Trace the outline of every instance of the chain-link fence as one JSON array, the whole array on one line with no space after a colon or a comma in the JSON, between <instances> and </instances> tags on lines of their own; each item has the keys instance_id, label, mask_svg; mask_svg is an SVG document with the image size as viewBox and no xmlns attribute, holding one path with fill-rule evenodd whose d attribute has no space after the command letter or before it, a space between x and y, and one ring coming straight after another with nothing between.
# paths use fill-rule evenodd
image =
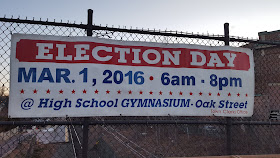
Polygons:
<instances>
[{"instance_id":1,"label":"chain-link fence","mask_svg":"<svg viewBox=\"0 0 280 158\"><path fill-rule=\"evenodd\" d=\"M279 67L280 51L277 37L266 40L252 40L235 37L229 37L226 24L225 35L207 35L164 30L132 29L92 25L90 21L88 24L73 24L69 23L7 18L0 18L0 82L1 86L0 117L0 157L42 157L46 158L83 157L175 157L250 154L280 154L280 123L277 119L279 111L280 93L280 71ZM104 117L78 118L47 118L25 119L9 119L7 113L9 93L10 71L10 42L12 33L66 36L92 36L100 38L128 41L140 41L164 43L172 43L193 44L211 46L220 46L229 45L235 47L245 47L253 49L255 64L255 102L254 115L249 118L201 117Z\"/></svg>"}]
</instances>

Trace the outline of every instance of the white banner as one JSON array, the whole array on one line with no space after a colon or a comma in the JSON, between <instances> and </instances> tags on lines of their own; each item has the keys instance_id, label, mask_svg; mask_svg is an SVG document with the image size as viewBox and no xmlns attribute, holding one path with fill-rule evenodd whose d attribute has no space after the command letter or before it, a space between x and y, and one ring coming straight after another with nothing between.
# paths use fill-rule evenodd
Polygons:
<instances>
[{"instance_id":1,"label":"white banner","mask_svg":"<svg viewBox=\"0 0 280 158\"><path fill-rule=\"evenodd\" d=\"M250 49L225 46L221 47L213 47L196 45L117 41L90 37L69 37L13 34L12 38L11 61L11 79L9 107L9 117L60 117L113 116L214 116L248 117L253 115L254 95L254 71L253 54Z\"/></svg>"}]
</instances>

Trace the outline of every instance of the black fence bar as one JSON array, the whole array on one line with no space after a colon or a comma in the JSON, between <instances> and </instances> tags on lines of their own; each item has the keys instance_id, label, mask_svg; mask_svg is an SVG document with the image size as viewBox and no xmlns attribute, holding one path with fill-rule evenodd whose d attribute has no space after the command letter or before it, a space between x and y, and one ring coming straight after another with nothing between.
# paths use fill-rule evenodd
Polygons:
<instances>
[{"instance_id":1,"label":"black fence bar","mask_svg":"<svg viewBox=\"0 0 280 158\"><path fill-rule=\"evenodd\" d=\"M230 39L229 36L229 23L225 23L224 26L224 41L226 46L229 46Z\"/></svg>"},{"instance_id":2,"label":"black fence bar","mask_svg":"<svg viewBox=\"0 0 280 158\"><path fill-rule=\"evenodd\" d=\"M34 20L30 20L24 19L26 20L20 19L14 19L4 18L0 18L0 21L5 22L21 23L32 24L46 25L55 26L72 27L76 28L87 29L87 25L85 24L75 24L67 23L59 22L43 21Z\"/></svg>"},{"instance_id":3,"label":"black fence bar","mask_svg":"<svg viewBox=\"0 0 280 158\"><path fill-rule=\"evenodd\" d=\"M208 34L209 35L202 35L190 33L176 32L165 31L144 29L134 29L118 28L103 26L94 25L82 24L75 24L59 22L44 21L32 20L22 19L4 18L0 18L0 21L5 22L21 23L32 24L46 25L55 26L71 27L75 28L79 28L87 30L91 29L94 30L104 30L116 32L120 32L133 33L142 34L155 35L164 36L181 37L190 38L209 39L221 41L224 41L225 37L221 35L212 36ZM280 42L270 41L262 41L251 39L246 39L238 37L229 37L230 42L240 42L251 43L264 44L275 45L280 46Z\"/></svg>"},{"instance_id":4,"label":"black fence bar","mask_svg":"<svg viewBox=\"0 0 280 158\"><path fill-rule=\"evenodd\" d=\"M90 125L111 124L211 124L221 125L225 125L229 124L225 121L209 121L183 120L107 120L103 121L90 121L89 123ZM231 124L234 125L241 125L239 124L248 125L280 125L280 122L272 122L254 121L232 121ZM1 125L1 121L0 123Z\"/></svg>"},{"instance_id":5,"label":"black fence bar","mask_svg":"<svg viewBox=\"0 0 280 158\"><path fill-rule=\"evenodd\" d=\"M168 31L152 30L138 29L133 29L117 28L109 27L99 26L93 25L92 28L94 30L104 30L116 32L136 33L139 34L157 35L164 36L180 37L191 38L209 39L224 41L224 37L222 36L215 36L205 35L201 35L190 33L177 32L173 33Z\"/></svg>"},{"instance_id":6,"label":"black fence bar","mask_svg":"<svg viewBox=\"0 0 280 158\"><path fill-rule=\"evenodd\" d=\"M88 141L89 125L89 118L86 117L84 118L83 131L82 153L82 158L87 158L88 156ZM92 31L91 27L93 23L93 10L89 9L88 9L87 26L87 36L92 36Z\"/></svg>"},{"instance_id":7,"label":"black fence bar","mask_svg":"<svg viewBox=\"0 0 280 158\"><path fill-rule=\"evenodd\" d=\"M272 121L274 122L260 121L232 121L232 125L280 125L280 122L276 122Z\"/></svg>"},{"instance_id":8,"label":"black fence bar","mask_svg":"<svg viewBox=\"0 0 280 158\"><path fill-rule=\"evenodd\" d=\"M88 137L89 129L89 125L88 121L89 123L89 118L84 118L83 125L83 135L82 139L83 137L82 142L82 158L87 158L88 156Z\"/></svg>"},{"instance_id":9,"label":"black fence bar","mask_svg":"<svg viewBox=\"0 0 280 158\"><path fill-rule=\"evenodd\" d=\"M227 123L223 121L206 121L186 120L109 120L99 121L95 120L97 121L87 121L87 124L90 125L104 125L104 124L108 125L127 124L147 124L145 125L152 124L211 124L222 125L226 125ZM83 121L49 121L43 122L23 121L0 121L0 125L84 125L85 123L84 119ZM272 123L266 123L269 125ZM245 122L241 124L246 124ZM251 124L253 123L248 123L248 122L246 123Z\"/></svg>"},{"instance_id":10,"label":"black fence bar","mask_svg":"<svg viewBox=\"0 0 280 158\"><path fill-rule=\"evenodd\" d=\"M227 125L227 121L210 121L182 120L109 120L99 121L95 120L97 121L88 121L89 126L90 125L105 125L103 124L110 125L129 124L147 124L145 125L152 124L208 124L223 125ZM0 121L0 125L83 125L85 121L49 121L43 122L25 121ZM272 121L274 122L262 121L232 121L231 124L234 125L280 125L280 122Z\"/></svg>"},{"instance_id":11,"label":"black fence bar","mask_svg":"<svg viewBox=\"0 0 280 158\"><path fill-rule=\"evenodd\" d=\"M230 117L226 117L226 123L227 121L226 128L226 134L227 140L226 138L227 150L227 154L230 155L232 154L232 146L231 148L232 140L232 118ZM224 26L224 41L226 46L229 46L230 41L229 34L229 23L225 23Z\"/></svg>"},{"instance_id":12,"label":"black fence bar","mask_svg":"<svg viewBox=\"0 0 280 158\"><path fill-rule=\"evenodd\" d=\"M253 43L258 44L273 45L280 46L280 43L279 42L269 41L262 41L256 40L244 39L236 37L229 37L230 42L238 42Z\"/></svg>"},{"instance_id":13,"label":"black fence bar","mask_svg":"<svg viewBox=\"0 0 280 158\"><path fill-rule=\"evenodd\" d=\"M88 12L88 17L87 32L87 36L92 36L92 27L91 27L93 24L93 10L89 9Z\"/></svg>"},{"instance_id":14,"label":"black fence bar","mask_svg":"<svg viewBox=\"0 0 280 158\"><path fill-rule=\"evenodd\" d=\"M42 122L26 121L0 121L0 125L83 125L83 121L48 121Z\"/></svg>"}]
</instances>

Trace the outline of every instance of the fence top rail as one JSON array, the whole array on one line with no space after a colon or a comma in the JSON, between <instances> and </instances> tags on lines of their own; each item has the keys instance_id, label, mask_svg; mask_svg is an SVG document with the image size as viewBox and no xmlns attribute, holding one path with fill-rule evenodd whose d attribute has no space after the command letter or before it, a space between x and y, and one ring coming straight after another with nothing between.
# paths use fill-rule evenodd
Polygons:
<instances>
[{"instance_id":1,"label":"fence top rail","mask_svg":"<svg viewBox=\"0 0 280 158\"><path fill-rule=\"evenodd\" d=\"M204 121L200 120L104 120L102 121L96 120L94 121L90 121L86 122L87 124L92 125L109 125L128 124L140 124L145 125L164 124L212 124L221 125L225 125L228 123L225 121L212 121L208 120ZM0 121L0 125L81 125L85 124L85 121L80 120L82 121L47 121L43 122L25 121ZM240 124L247 125L280 125L280 122L273 121L273 122L253 121L232 121L232 125L242 125Z\"/></svg>"},{"instance_id":2,"label":"fence top rail","mask_svg":"<svg viewBox=\"0 0 280 158\"><path fill-rule=\"evenodd\" d=\"M106 125L123 124L147 124L145 125L154 124L215 124L224 125L227 123L223 121L209 121L189 120L102 120L104 121L95 120L93 121L88 121L87 123L90 125L101 125L108 124ZM46 121L42 122L26 121L0 121L0 125L82 125L86 122L82 121Z\"/></svg>"},{"instance_id":3,"label":"fence top rail","mask_svg":"<svg viewBox=\"0 0 280 158\"><path fill-rule=\"evenodd\" d=\"M5 22L21 23L30 24L46 25L55 26L59 26L70 27L79 28L87 30L87 29L98 30L104 30L118 32L132 33L143 34L154 35L165 36L180 37L191 38L208 39L212 40L225 41L225 36L223 35L198 34L182 32L182 31L159 30L151 29L135 29L129 28L112 27L97 25L80 24L72 23L68 23L52 21L32 20L16 18L9 18L3 17L5 18L0 18L0 21ZM230 42L240 42L251 43L264 44L275 45L280 46L280 42L266 41L262 41L255 39L251 39L232 36L229 37Z\"/></svg>"},{"instance_id":4,"label":"fence top rail","mask_svg":"<svg viewBox=\"0 0 280 158\"><path fill-rule=\"evenodd\" d=\"M83 24L68 23L58 22L52 21L54 22L48 21L41 21L35 20L21 19L5 18L0 18L0 21L5 22L21 23L30 24L48 25L54 26L58 26L73 27L77 28L86 29L87 27L87 25Z\"/></svg>"}]
</instances>

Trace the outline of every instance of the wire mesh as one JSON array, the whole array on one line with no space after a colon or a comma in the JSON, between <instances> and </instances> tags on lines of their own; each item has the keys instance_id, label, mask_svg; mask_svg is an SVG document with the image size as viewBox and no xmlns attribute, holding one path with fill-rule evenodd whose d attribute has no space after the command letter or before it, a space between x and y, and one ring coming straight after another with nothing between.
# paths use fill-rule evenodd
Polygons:
<instances>
[{"instance_id":1,"label":"wire mesh","mask_svg":"<svg viewBox=\"0 0 280 158\"><path fill-rule=\"evenodd\" d=\"M280 121L271 117L271 111L275 111L279 110L280 73L279 64L280 56L279 45L272 44L263 44L255 40L231 40L230 46L237 47L244 47L252 49L254 53L255 67L255 100L254 115L249 118L232 118L232 122L239 122L239 124L233 124L230 129L231 133L230 142L226 142L228 135L225 117L128 117L91 117L88 121L101 121L105 123L90 125L89 130L87 152L88 157L172 157L228 155L227 143L231 144L232 154L276 154L280 152L279 143L279 125L270 125L265 123L278 122ZM60 124L47 126L48 122L57 121L81 121L83 125L83 118L49 118L17 119L9 119L7 115L7 109L9 93L10 73L10 46L11 34L17 33L62 36L86 36L86 30L80 27L59 26L40 24L34 24L19 22L8 22L0 21L0 84L2 85L0 93L0 121L30 121L24 125L1 125L0 130L0 157L51 157L55 158L66 157L83 157L83 136L84 126L73 124L62 125ZM201 35L181 32L148 30L150 33L140 30L136 33L116 28L112 32L112 29L97 29L93 30L93 37L116 40L167 43L193 44L211 46L224 46L223 36L215 35ZM174 120L173 124L110 124L105 124L109 120L123 121L136 120ZM187 124L178 124L175 122L181 120L197 121L197 123ZM265 125L251 125L247 123L241 124L246 121L259 122L263 122ZM280 39L276 36L268 39L274 42ZM216 121L221 123L209 123L212 121ZM202 121L207 123L198 123Z\"/></svg>"},{"instance_id":2,"label":"wire mesh","mask_svg":"<svg viewBox=\"0 0 280 158\"><path fill-rule=\"evenodd\" d=\"M124 125L110 126L106 125L100 126L91 126L89 140L94 143L89 144L89 155L96 155L92 157L167 157L196 156L224 154L223 151L225 147L225 143L224 139L225 135L224 129L218 126L206 125L177 125L174 124L170 125ZM219 146L214 142L219 140Z\"/></svg>"}]
</instances>

